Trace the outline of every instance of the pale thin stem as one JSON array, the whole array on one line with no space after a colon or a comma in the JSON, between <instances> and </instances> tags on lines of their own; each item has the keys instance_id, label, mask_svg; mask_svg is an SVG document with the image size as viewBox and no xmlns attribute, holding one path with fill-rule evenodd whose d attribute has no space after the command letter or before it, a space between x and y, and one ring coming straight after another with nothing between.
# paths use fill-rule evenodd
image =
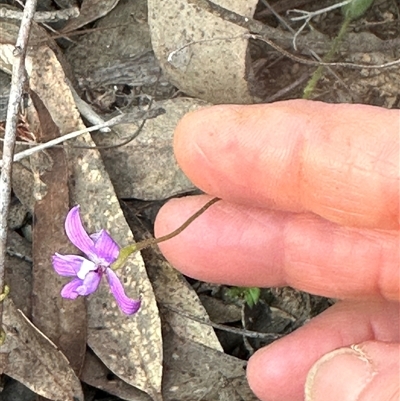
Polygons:
<instances>
[{"instance_id":1,"label":"pale thin stem","mask_svg":"<svg viewBox=\"0 0 400 401\"><path fill-rule=\"evenodd\" d=\"M394 67L400 64L400 58L393 61L381 64L362 64L347 62L323 62L311 60L295 55L287 51L272 41L260 35L254 34L244 34L243 37L251 38L262 41L266 43L279 52L283 55L289 58L294 61L307 65L319 66L344 67L354 69L378 69L389 68Z\"/></svg>"},{"instance_id":2,"label":"pale thin stem","mask_svg":"<svg viewBox=\"0 0 400 401\"><path fill-rule=\"evenodd\" d=\"M294 21L306 20L308 22L313 18L318 15L334 10L348 4L354 0L344 0L344 1L334 4L325 8L314 11L309 11L296 9L290 10L287 11L287 14L294 13L303 14L297 17L290 17L291 20Z\"/></svg>"},{"instance_id":3,"label":"pale thin stem","mask_svg":"<svg viewBox=\"0 0 400 401\"><path fill-rule=\"evenodd\" d=\"M0 178L0 294L4 292L4 287L5 261L7 249L7 219L9 210L11 190L11 180L13 159L16 136L19 107L21 100L26 79L25 61L31 25L33 20L37 2L37 0L27 0L25 6L15 47L13 54L14 58L10 94L7 112L4 139L2 167ZM2 321L3 303L0 301L0 327L2 327Z\"/></svg>"},{"instance_id":4,"label":"pale thin stem","mask_svg":"<svg viewBox=\"0 0 400 401\"><path fill-rule=\"evenodd\" d=\"M297 34L293 28L287 23L285 19L280 16L268 2L267 0L261 0L262 2L269 10L280 22L284 27L294 35L293 41L293 45L296 50L295 46L296 42ZM338 75L329 67L326 69L336 78L338 82L340 82L343 87L350 92L348 87ZM302 76L295 82L287 87L282 90L284 91L288 91L302 82L308 78ZM265 100L266 103L268 103L276 100L286 92L278 93ZM309 49L311 55L317 60L322 61L318 54L313 50L311 45Z\"/></svg>"},{"instance_id":5,"label":"pale thin stem","mask_svg":"<svg viewBox=\"0 0 400 401\"><path fill-rule=\"evenodd\" d=\"M161 108L155 108L147 111L143 111L141 110L133 112L134 113L123 114L113 118L101 124L76 131L72 132L60 137L54 139L45 143L40 144L36 146L25 150L18 153L14 155L13 161L16 162L37 152L41 151L59 144L63 142L77 137L83 134L94 131L113 126L113 125L154 118L166 112ZM0 162L0 168L3 168L3 162Z\"/></svg>"},{"instance_id":6,"label":"pale thin stem","mask_svg":"<svg viewBox=\"0 0 400 401\"><path fill-rule=\"evenodd\" d=\"M314 11L310 11L295 9L287 11L287 14L294 13L302 14L297 17L290 17L290 21L298 21L305 20L302 26L298 29L294 35L293 40L293 49L297 50L296 40L299 35L309 23L311 19L318 15L334 10L348 4L354 0L345 0L341 2L319 10Z\"/></svg>"}]
</instances>

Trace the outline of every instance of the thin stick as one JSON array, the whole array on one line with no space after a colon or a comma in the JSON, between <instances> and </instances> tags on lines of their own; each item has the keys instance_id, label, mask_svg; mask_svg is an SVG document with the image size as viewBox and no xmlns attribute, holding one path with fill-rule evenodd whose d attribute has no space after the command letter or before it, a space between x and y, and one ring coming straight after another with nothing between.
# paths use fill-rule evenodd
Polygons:
<instances>
[{"instance_id":1,"label":"thin stick","mask_svg":"<svg viewBox=\"0 0 400 401\"><path fill-rule=\"evenodd\" d=\"M152 109L146 111L140 110L130 113L122 114L111 119L101 124L73 132L38 145L33 148L27 149L18 153L14 155L14 162L18 161L35 153L41 151L59 144L63 142L77 137L83 134L108 127L118 124L127 123L135 121L140 120L155 118L160 115L165 113L165 110L159 107ZM3 163L1 160L0 164L0 168L3 168Z\"/></svg>"},{"instance_id":2,"label":"thin stick","mask_svg":"<svg viewBox=\"0 0 400 401\"><path fill-rule=\"evenodd\" d=\"M13 159L16 136L19 106L21 101L23 90L26 80L25 61L30 30L36 7L37 0L27 0L25 6L20 28L13 54L14 58L11 87L5 128L5 137L3 151L2 167L0 179L0 294L4 292L4 285L5 263L7 248L6 244L7 240L7 219L9 210L11 190L11 179ZM0 327L2 327L2 321L3 303L0 301Z\"/></svg>"},{"instance_id":3,"label":"thin stick","mask_svg":"<svg viewBox=\"0 0 400 401\"><path fill-rule=\"evenodd\" d=\"M295 55L287 51L272 41L260 35L254 34L244 34L243 37L248 38L254 39L262 41L266 43L280 53L285 56L293 60L302 64L309 65L317 66L340 67L345 67L353 69L380 69L394 67L400 64L400 58L396 59L393 61L381 64L362 64L347 62L323 62L311 60L301 57Z\"/></svg>"},{"instance_id":4,"label":"thin stick","mask_svg":"<svg viewBox=\"0 0 400 401\"><path fill-rule=\"evenodd\" d=\"M283 337L283 334L273 333L265 333L259 332L243 329L233 327L222 324L215 323L210 320L205 320L194 315L188 314L184 311L174 307L175 306L165 304L161 304L161 306L181 316L192 320L199 323L224 331L240 335L246 337L250 338L254 338L273 341Z\"/></svg>"}]
</instances>

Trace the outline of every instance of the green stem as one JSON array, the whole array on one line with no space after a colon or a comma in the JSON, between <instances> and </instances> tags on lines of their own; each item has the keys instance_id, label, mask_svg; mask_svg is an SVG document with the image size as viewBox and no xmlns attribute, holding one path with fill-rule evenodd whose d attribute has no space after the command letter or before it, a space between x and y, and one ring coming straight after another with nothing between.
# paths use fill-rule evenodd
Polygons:
<instances>
[{"instance_id":1,"label":"green stem","mask_svg":"<svg viewBox=\"0 0 400 401\"><path fill-rule=\"evenodd\" d=\"M330 62L335 54L338 50L346 32L352 20L350 17L346 17L344 21L338 34L332 44L331 48L322 61L326 62ZM303 99L310 99L311 95L320 79L321 79L324 68L324 66L319 66L312 76L304 90L303 95Z\"/></svg>"},{"instance_id":2,"label":"green stem","mask_svg":"<svg viewBox=\"0 0 400 401\"><path fill-rule=\"evenodd\" d=\"M113 270L120 269L118 268L122 267L130 255L152 245L168 240L178 235L185 229L197 218L203 213L211 206L220 200L219 198L213 198L208 202L188 219L178 228L172 232L166 235L162 236L158 238L150 238L135 244L128 245L128 246L121 249L117 260L111 266Z\"/></svg>"}]
</instances>

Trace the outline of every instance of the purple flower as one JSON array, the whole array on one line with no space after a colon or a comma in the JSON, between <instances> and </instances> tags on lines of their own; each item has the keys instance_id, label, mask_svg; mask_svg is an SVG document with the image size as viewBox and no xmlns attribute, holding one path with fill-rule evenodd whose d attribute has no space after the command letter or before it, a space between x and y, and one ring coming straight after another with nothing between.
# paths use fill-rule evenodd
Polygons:
<instances>
[{"instance_id":1,"label":"purple flower","mask_svg":"<svg viewBox=\"0 0 400 401\"><path fill-rule=\"evenodd\" d=\"M76 206L71 209L66 218L65 225L65 229L68 237L71 242L86 255L86 258L78 255L61 255L57 253L52 257L53 266L56 272L62 276L66 276L75 277L62 288L61 295L63 298L75 299L79 296L91 295L98 287L102 277L105 273L111 291L115 298L121 310L126 314L130 315L136 313L140 307L141 301L132 299L126 296L121 282L115 273L110 267L113 262L117 259L120 251L119 247L109 234L104 230L89 236L85 230L82 224L79 213L79 206Z\"/></svg>"}]
</instances>

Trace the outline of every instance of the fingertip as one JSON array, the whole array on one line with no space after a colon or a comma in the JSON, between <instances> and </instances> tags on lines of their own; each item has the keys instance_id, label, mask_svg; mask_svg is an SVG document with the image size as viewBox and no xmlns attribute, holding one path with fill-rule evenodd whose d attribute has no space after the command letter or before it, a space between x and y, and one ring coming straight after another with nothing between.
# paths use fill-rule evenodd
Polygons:
<instances>
[{"instance_id":1,"label":"fingertip","mask_svg":"<svg viewBox=\"0 0 400 401\"><path fill-rule=\"evenodd\" d=\"M213 124L216 118L218 119L221 114L226 108L227 106L221 106L212 106L200 108L185 114L175 128L173 141L174 151L178 162L184 170L187 162L190 167L192 149L196 146L198 135L209 135L209 130L213 131Z\"/></svg>"},{"instance_id":2,"label":"fingertip","mask_svg":"<svg viewBox=\"0 0 400 401\"><path fill-rule=\"evenodd\" d=\"M385 399L398 399L400 393L398 377L399 365L398 359L399 345L382 343L374 341L370 341L361 344L335 350L325 355L315 363L308 374L305 386L305 401L330 401L336 400L357 401Z\"/></svg>"},{"instance_id":3,"label":"fingertip","mask_svg":"<svg viewBox=\"0 0 400 401\"><path fill-rule=\"evenodd\" d=\"M161 236L166 235L170 226L174 219L174 216L176 212L176 206L177 201L179 204L179 199L175 198L165 203L159 210L156 217L154 224L154 230L156 239Z\"/></svg>"},{"instance_id":4,"label":"fingertip","mask_svg":"<svg viewBox=\"0 0 400 401\"><path fill-rule=\"evenodd\" d=\"M279 340L270 345L257 351L250 359L247 366L247 377L250 387L259 399L263 401L276 400L294 400L301 399L303 394L304 372L299 368L303 364L296 364L295 359L297 358L293 354L293 363L288 367L288 359L283 356L281 341ZM288 386L288 371L292 379Z\"/></svg>"},{"instance_id":5,"label":"fingertip","mask_svg":"<svg viewBox=\"0 0 400 401\"><path fill-rule=\"evenodd\" d=\"M252 123L248 121L249 117L253 120L257 120L256 116L265 114L265 107L261 108L256 105L245 106L241 105L218 105L199 109L185 115L176 126L174 137L174 151L177 162L188 177L196 186L205 192L214 196L230 198L230 191L237 191L243 177L249 177L252 172L244 163L241 169L237 172L232 160L236 160L236 154L241 155L241 145L238 133L252 130ZM244 183L245 192L244 199L250 196L248 185Z\"/></svg>"},{"instance_id":6,"label":"fingertip","mask_svg":"<svg viewBox=\"0 0 400 401\"><path fill-rule=\"evenodd\" d=\"M264 361L265 359L263 355L267 349L267 347L256 352L249 360L247 366L247 377L249 385L251 389L258 398L262 401L267 401L267 387L269 380L268 373L265 369L265 365ZM279 379L277 382L279 383Z\"/></svg>"}]
</instances>

